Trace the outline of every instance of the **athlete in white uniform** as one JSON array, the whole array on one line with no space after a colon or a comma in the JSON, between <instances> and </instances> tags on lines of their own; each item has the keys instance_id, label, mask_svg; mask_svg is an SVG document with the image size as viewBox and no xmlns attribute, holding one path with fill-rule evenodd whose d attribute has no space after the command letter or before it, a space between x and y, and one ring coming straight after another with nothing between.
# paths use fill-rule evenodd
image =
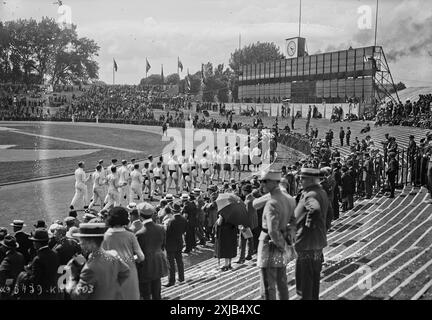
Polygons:
<instances>
[{"instance_id":1,"label":"athlete in white uniform","mask_svg":"<svg viewBox=\"0 0 432 320\"><path fill-rule=\"evenodd\" d=\"M162 197L163 197L163 185L162 178L163 172L162 163L160 162L158 162L156 168L153 169L153 178L155 186L155 192Z\"/></svg>"},{"instance_id":2,"label":"athlete in white uniform","mask_svg":"<svg viewBox=\"0 0 432 320\"><path fill-rule=\"evenodd\" d=\"M150 180L148 187L149 191L149 196L150 202L153 198L155 188L154 175L153 171L155 167L156 167L154 163L153 157L154 156L150 155L148 157L147 163L148 161L148 172L149 182Z\"/></svg>"},{"instance_id":3,"label":"athlete in white uniform","mask_svg":"<svg viewBox=\"0 0 432 320\"><path fill-rule=\"evenodd\" d=\"M119 182L121 186L119 189L119 201L121 206L126 207L128 203L127 200L127 195L129 194L128 190L129 176L129 171L127 167L127 162L126 160L122 160L122 165L119 169L118 171L119 177Z\"/></svg>"},{"instance_id":4,"label":"athlete in white uniform","mask_svg":"<svg viewBox=\"0 0 432 320\"><path fill-rule=\"evenodd\" d=\"M200 184L200 188L202 188L202 184L205 183L207 187L208 186L210 185L210 174L211 176L210 168L211 164L208 158L208 151L204 151L201 160L200 158L200 163L199 163L201 175Z\"/></svg>"},{"instance_id":5,"label":"athlete in white uniform","mask_svg":"<svg viewBox=\"0 0 432 320\"><path fill-rule=\"evenodd\" d=\"M195 155L196 150L194 148L193 151L189 158L188 162L189 162L190 173L191 181L191 188L195 188L196 186L196 182L198 174L198 160L196 154Z\"/></svg>"},{"instance_id":6,"label":"athlete in white uniform","mask_svg":"<svg viewBox=\"0 0 432 320\"><path fill-rule=\"evenodd\" d=\"M175 154L175 150L172 150L167 165L168 169L167 186L167 193L170 190L172 182L174 181L176 194L179 194L179 172L178 168L179 166L178 162L177 157Z\"/></svg>"},{"instance_id":7,"label":"athlete in white uniform","mask_svg":"<svg viewBox=\"0 0 432 320\"><path fill-rule=\"evenodd\" d=\"M232 156L232 158L234 166L234 179L235 177L235 172L239 173L238 174L238 181L240 181L241 171L241 166L240 164L241 160L240 147L237 146L235 151L233 151Z\"/></svg>"},{"instance_id":8,"label":"athlete in white uniform","mask_svg":"<svg viewBox=\"0 0 432 320\"><path fill-rule=\"evenodd\" d=\"M250 153L250 149L248 145L245 145L241 151L241 158L242 170L245 171L250 171L249 165L250 159L249 157ZM245 165L246 167L248 169L245 169Z\"/></svg>"},{"instance_id":9,"label":"athlete in white uniform","mask_svg":"<svg viewBox=\"0 0 432 320\"><path fill-rule=\"evenodd\" d=\"M190 189L190 181L191 181L189 165L188 159L186 157L185 150L182 150L182 155L178 158L178 163L180 167L182 178L182 192L186 190L187 191L191 190Z\"/></svg>"},{"instance_id":10,"label":"athlete in white uniform","mask_svg":"<svg viewBox=\"0 0 432 320\"><path fill-rule=\"evenodd\" d=\"M142 189L143 181L144 183L144 178L142 174L139 170L139 164L135 164L134 166L134 170L130 173L131 182L130 189L129 202L135 202L133 197L137 196L139 200L143 199Z\"/></svg>"},{"instance_id":11,"label":"athlete in white uniform","mask_svg":"<svg viewBox=\"0 0 432 320\"><path fill-rule=\"evenodd\" d=\"M212 154L213 170L213 174L211 178L213 181L216 175L217 175L217 177L216 181L219 182L221 177L222 161L222 156L221 156L218 148L216 146Z\"/></svg>"},{"instance_id":12,"label":"athlete in white uniform","mask_svg":"<svg viewBox=\"0 0 432 320\"><path fill-rule=\"evenodd\" d=\"M111 172L112 173L107 176L108 188L108 192L106 197L105 200L106 205L104 207L101 211L110 209L113 206L118 206L119 204L119 193L118 189L122 186L119 182L119 176L117 172L117 168L114 166L115 167L111 167Z\"/></svg>"},{"instance_id":13,"label":"athlete in white uniform","mask_svg":"<svg viewBox=\"0 0 432 320\"><path fill-rule=\"evenodd\" d=\"M87 209L88 199L88 190L86 184L90 177L90 175L88 178L84 170L84 162L78 162L78 167L75 171L75 193L70 205L70 209L74 211L76 204L79 200L83 199L84 205L84 209Z\"/></svg>"},{"instance_id":14,"label":"athlete in white uniform","mask_svg":"<svg viewBox=\"0 0 432 320\"><path fill-rule=\"evenodd\" d=\"M225 180L229 181L231 180L232 172L232 157L230 154L229 150L230 149L226 150L224 155L223 158L223 169L222 180L225 181Z\"/></svg>"},{"instance_id":15,"label":"athlete in white uniform","mask_svg":"<svg viewBox=\"0 0 432 320\"><path fill-rule=\"evenodd\" d=\"M100 200L101 208L105 205L103 205L104 197L104 187L106 183L104 176L102 174L102 166L97 164L95 172L92 174L93 184L93 197L88 208L92 209L95 204Z\"/></svg>"}]
</instances>

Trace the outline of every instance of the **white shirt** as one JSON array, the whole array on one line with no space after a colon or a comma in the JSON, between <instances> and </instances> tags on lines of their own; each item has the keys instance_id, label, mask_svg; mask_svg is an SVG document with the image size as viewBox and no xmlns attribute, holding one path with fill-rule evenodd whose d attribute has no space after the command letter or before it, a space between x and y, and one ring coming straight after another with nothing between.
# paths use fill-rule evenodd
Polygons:
<instances>
[{"instance_id":1,"label":"white shirt","mask_svg":"<svg viewBox=\"0 0 432 320\"><path fill-rule=\"evenodd\" d=\"M74 174L75 174L76 185L81 185L86 183L87 181L86 173L85 172L82 168L77 168L79 169L76 169Z\"/></svg>"},{"instance_id":2,"label":"white shirt","mask_svg":"<svg viewBox=\"0 0 432 320\"><path fill-rule=\"evenodd\" d=\"M154 177L161 178L161 174L163 169L162 167L157 167L153 169L153 171Z\"/></svg>"},{"instance_id":3,"label":"white shirt","mask_svg":"<svg viewBox=\"0 0 432 320\"><path fill-rule=\"evenodd\" d=\"M123 183L128 181L129 177L129 171L127 167L123 165L119 168L118 172L119 174L119 180L120 184L124 184Z\"/></svg>"},{"instance_id":4,"label":"white shirt","mask_svg":"<svg viewBox=\"0 0 432 320\"><path fill-rule=\"evenodd\" d=\"M245 158L246 156L249 157L250 149L248 146L245 146L242 150L242 154Z\"/></svg>"},{"instance_id":5,"label":"white shirt","mask_svg":"<svg viewBox=\"0 0 432 320\"><path fill-rule=\"evenodd\" d=\"M195 166L196 168L197 164L197 160L196 156L194 156L190 155L189 159L189 163L191 166Z\"/></svg>"},{"instance_id":6,"label":"white shirt","mask_svg":"<svg viewBox=\"0 0 432 320\"><path fill-rule=\"evenodd\" d=\"M177 168L177 161L174 159L176 158L174 155L174 158L170 158L168 161L168 170L173 171L175 171Z\"/></svg>"},{"instance_id":7,"label":"white shirt","mask_svg":"<svg viewBox=\"0 0 432 320\"><path fill-rule=\"evenodd\" d=\"M104 184L104 178L101 173L102 172L95 171L92 175L94 181L93 186L94 190L95 189L101 188Z\"/></svg>"},{"instance_id":8,"label":"white shirt","mask_svg":"<svg viewBox=\"0 0 432 320\"><path fill-rule=\"evenodd\" d=\"M116 173L111 173L110 175L109 173L107 180L108 178L108 190L111 191L117 191L117 189L119 186L118 178L118 174Z\"/></svg>"},{"instance_id":9,"label":"white shirt","mask_svg":"<svg viewBox=\"0 0 432 320\"><path fill-rule=\"evenodd\" d=\"M208 159L204 158L203 157L200 161L201 168L204 169L208 169L210 165L210 161L209 163Z\"/></svg>"},{"instance_id":10,"label":"white shirt","mask_svg":"<svg viewBox=\"0 0 432 320\"><path fill-rule=\"evenodd\" d=\"M131 179L131 185L141 185L143 183L144 179L142 175L139 171L139 170L134 169L131 173L130 175Z\"/></svg>"}]
</instances>

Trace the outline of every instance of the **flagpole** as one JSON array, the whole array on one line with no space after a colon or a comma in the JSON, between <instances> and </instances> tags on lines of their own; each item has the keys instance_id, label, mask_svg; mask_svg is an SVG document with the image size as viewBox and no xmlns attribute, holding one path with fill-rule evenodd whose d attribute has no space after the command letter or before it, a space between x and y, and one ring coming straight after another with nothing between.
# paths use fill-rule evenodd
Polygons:
<instances>
[{"instance_id":1,"label":"flagpole","mask_svg":"<svg viewBox=\"0 0 432 320\"><path fill-rule=\"evenodd\" d=\"M378 16L378 0L376 2L376 16L375 31L375 37L374 46L376 46L377 40L377 32Z\"/></svg>"},{"instance_id":2,"label":"flagpole","mask_svg":"<svg viewBox=\"0 0 432 320\"><path fill-rule=\"evenodd\" d=\"M302 0L300 0L300 4L299 17L299 38L301 35L301 14L302 4Z\"/></svg>"},{"instance_id":3,"label":"flagpole","mask_svg":"<svg viewBox=\"0 0 432 320\"><path fill-rule=\"evenodd\" d=\"M179 70L179 55L178 57L177 70L177 72L180 79Z\"/></svg>"},{"instance_id":4,"label":"flagpole","mask_svg":"<svg viewBox=\"0 0 432 320\"><path fill-rule=\"evenodd\" d=\"M114 59L113 60L113 86L115 83L115 72Z\"/></svg>"},{"instance_id":5,"label":"flagpole","mask_svg":"<svg viewBox=\"0 0 432 320\"><path fill-rule=\"evenodd\" d=\"M148 64L147 60L148 61L146 56L146 68L145 66L146 70L146 77L145 77L147 80L147 62Z\"/></svg>"}]
</instances>

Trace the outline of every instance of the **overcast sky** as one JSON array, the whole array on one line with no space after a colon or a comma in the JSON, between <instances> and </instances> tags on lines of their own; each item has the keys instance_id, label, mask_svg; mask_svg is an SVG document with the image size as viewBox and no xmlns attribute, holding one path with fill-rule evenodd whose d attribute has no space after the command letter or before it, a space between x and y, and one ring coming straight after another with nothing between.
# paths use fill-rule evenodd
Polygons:
<instances>
[{"instance_id":1,"label":"overcast sky","mask_svg":"<svg viewBox=\"0 0 432 320\"><path fill-rule=\"evenodd\" d=\"M155 1L139 0L66 0L62 2L72 8L72 22L77 25L79 35L94 39L101 48L98 59L100 67L100 80L112 83L112 58L116 59L119 68L116 74L116 83L137 84L145 74L145 58L147 57L152 67L149 73L159 73L163 63L165 75L177 72L177 55L185 66L181 77L185 77L187 68L193 73L200 69L201 64L210 61L214 64L228 63L231 53L238 47L240 33L242 46L258 41L265 42L275 42L283 51L284 39L298 35L299 0L159 0ZM432 0L379 0L378 45L382 45L390 61L390 67L395 81L402 81L411 86L432 86ZM375 17L375 0L302 0L302 36L307 39L307 48L310 54L323 51L373 45ZM57 18L57 5L53 4L54 0L0 0L0 17L1 21L32 17L38 20L43 16ZM372 29L360 29L358 23L361 15L357 9L368 4L372 10Z\"/></svg>"}]
</instances>

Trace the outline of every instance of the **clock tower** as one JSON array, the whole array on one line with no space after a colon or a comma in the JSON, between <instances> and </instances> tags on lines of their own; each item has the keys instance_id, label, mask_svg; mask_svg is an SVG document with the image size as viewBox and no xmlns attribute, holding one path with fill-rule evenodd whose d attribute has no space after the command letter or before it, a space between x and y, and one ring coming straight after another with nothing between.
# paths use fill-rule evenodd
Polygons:
<instances>
[{"instance_id":1,"label":"clock tower","mask_svg":"<svg viewBox=\"0 0 432 320\"><path fill-rule=\"evenodd\" d=\"M297 37L293 37L295 38L290 38L286 39L285 50L286 58L288 59L302 57L305 55L305 43L306 39L305 38Z\"/></svg>"}]
</instances>

